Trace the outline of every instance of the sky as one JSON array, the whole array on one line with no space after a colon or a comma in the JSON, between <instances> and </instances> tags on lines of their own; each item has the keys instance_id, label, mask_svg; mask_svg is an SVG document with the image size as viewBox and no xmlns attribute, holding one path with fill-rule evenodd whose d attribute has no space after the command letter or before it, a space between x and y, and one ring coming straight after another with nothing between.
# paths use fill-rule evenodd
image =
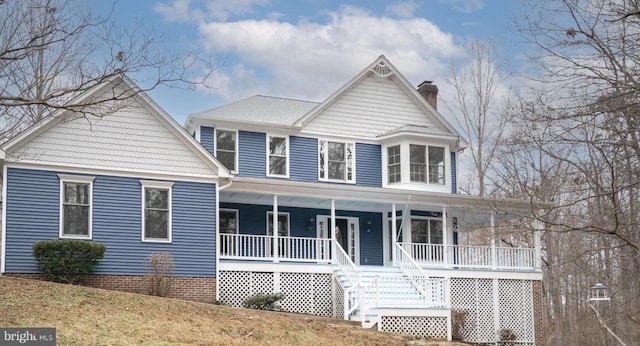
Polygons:
<instances>
[{"instance_id":1,"label":"sky","mask_svg":"<svg viewBox=\"0 0 640 346\"><path fill-rule=\"evenodd\" d=\"M414 86L425 80L433 80L446 93L442 86L449 75L451 63L464 57L465 43L472 39L494 40L505 62L517 66L522 55L512 23L522 4L517 0L403 0L399 1L265 0L122 0L116 3L112 19L119 25L130 25L138 21L161 37L166 49L177 52L198 49L216 58L218 68L208 81L215 88L199 88L189 91L160 87L148 93L161 107L182 124L188 115L257 94L321 102L381 55L385 55ZM104 1L91 3L92 11L106 13L111 5Z\"/></svg>"}]
</instances>

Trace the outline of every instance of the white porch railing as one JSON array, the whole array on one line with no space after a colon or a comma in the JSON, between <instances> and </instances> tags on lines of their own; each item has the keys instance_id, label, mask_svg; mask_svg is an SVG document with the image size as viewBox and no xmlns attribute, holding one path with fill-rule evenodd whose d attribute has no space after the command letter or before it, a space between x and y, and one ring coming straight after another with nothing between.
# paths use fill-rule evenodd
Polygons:
<instances>
[{"instance_id":1,"label":"white porch railing","mask_svg":"<svg viewBox=\"0 0 640 346\"><path fill-rule=\"evenodd\" d=\"M448 245L415 243L397 243L421 266L449 267L475 269L526 270L534 270L536 265L535 258L535 249L531 248L510 248L482 246Z\"/></svg>"},{"instance_id":2,"label":"white porch railing","mask_svg":"<svg viewBox=\"0 0 640 346\"><path fill-rule=\"evenodd\" d=\"M333 250L332 240L328 238L290 237L278 237L278 255L274 255L274 237L263 235L233 234L221 234L219 239L220 257L224 259L306 262L326 263L337 262L353 284L357 281L355 265L351 268L353 263L340 246L336 244L335 256L331 256ZM521 271L536 270L536 251L532 248L513 248L481 246L451 245L412 243L396 243L420 266L467 269L479 269Z\"/></svg>"},{"instance_id":3,"label":"white porch railing","mask_svg":"<svg viewBox=\"0 0 640 346\"><path fill-rule=\"evenodd\" d=\"M330 253L331 239L302 237L278 237L278 253L276 257L273 250L274 237L263 235L231 234L220 234L220 257L227 259L260 260L273 260L277 259L283 261L318 262L330 262L331 258Z\"/></svg>"}]
</instances>

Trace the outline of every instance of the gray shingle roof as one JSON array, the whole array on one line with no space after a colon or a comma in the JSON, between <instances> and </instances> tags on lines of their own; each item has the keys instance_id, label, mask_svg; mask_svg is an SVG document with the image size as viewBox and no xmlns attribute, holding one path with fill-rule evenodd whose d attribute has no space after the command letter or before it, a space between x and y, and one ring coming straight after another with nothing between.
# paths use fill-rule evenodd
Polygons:
<instances>
[{"instance_id":1,"label":"gray shingle roof","mask_svg":"<svg viewBox=\"0 0 640 346\"><path fill-rule=\"evenodd\" d=\"M316 102L304 101L291 99L272 97L259 95L255 95L244 99L214 108L190 115L189 118L208 119L213 119L258 123L281 125L293 125L300 118L319 104Z\"/></svg>"}]
</instances>

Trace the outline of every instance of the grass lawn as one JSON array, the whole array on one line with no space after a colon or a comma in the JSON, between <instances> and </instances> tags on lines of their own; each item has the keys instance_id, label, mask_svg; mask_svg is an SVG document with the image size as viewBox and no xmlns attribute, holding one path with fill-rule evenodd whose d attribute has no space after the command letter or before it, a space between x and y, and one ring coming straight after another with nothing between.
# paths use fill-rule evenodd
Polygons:
<instances>
[{"instance_id":1,"label":"grass lawn","mask_svg":"<svg viewBox=\"0 0 640 346\"><path fill-rule=\"evenodd\" d=\"M410 338L363 329L357 324L335 319L234 308L83 287L30 280L0 277L0 327L57 327L57 345L281 345L406 345ZM454 345L446 342L440 345Z\"/></svg>"}]
</instances>

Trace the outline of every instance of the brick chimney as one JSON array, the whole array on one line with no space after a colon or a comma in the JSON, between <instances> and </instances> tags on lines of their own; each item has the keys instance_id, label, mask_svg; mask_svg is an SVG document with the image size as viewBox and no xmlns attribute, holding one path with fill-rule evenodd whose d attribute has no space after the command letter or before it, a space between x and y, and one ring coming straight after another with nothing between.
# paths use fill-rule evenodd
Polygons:
<instances>
[{"instance_id":1,"label":"brick chimney","mask_svg":"<svg viewBox=\"0 0 640 346\"><path fill-rule=\"evenodd\" d=\"M430 104L437 110L437 101L438 87L430 81L424 81L418 85L417 90L427 101Z\"/></svg>"}]
</instances>

